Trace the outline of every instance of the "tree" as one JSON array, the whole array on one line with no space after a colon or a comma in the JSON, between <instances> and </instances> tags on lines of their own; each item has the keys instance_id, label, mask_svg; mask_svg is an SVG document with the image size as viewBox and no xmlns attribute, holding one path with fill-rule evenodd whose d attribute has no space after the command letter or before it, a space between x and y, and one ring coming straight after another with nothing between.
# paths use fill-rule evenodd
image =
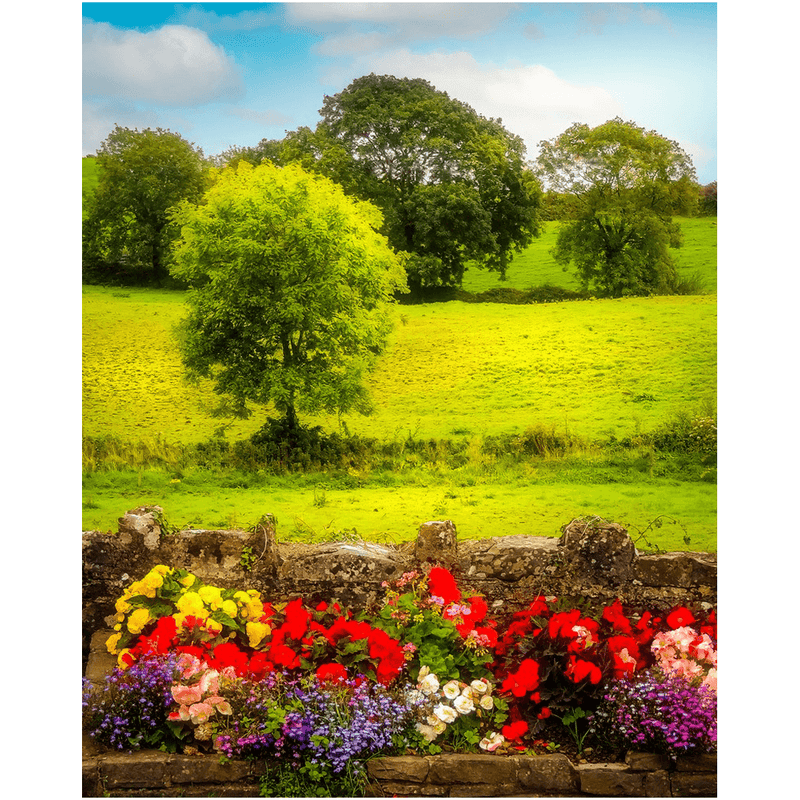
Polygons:
<instances>
[{"instance_id":1,"label":"tree","mask_svg":"<svg viewBox=\"0 0 800 800\"><path fill-rule=\"evenodd\" d=\"M671 292L678 278L668 249L682 243L680 227L673 219L674 214L690 214L696 201L695 174L690 158L677 143L618 118L593 128L577 123L551 141L542 142L537 164L539 175L548 190L572 195L577 203L576 217L561 226L553 253L555 260L565 266L573 262L584 288L591 288L603 297Z\"/></svg>"},{"instance_id":2,"label":"tree","mask_svg":"<svg viewBox=\"0 0 800 800\"><path fill-rule=\"evenodd\" d=\"M370 400L363 379L385 343L391 326L387 311L393 292L404 289L403 264L376 230L381 224L380 213L373 206L345 196L341 188L322 176L311 175L297 165L280 168L268 162L255 167L244 161L235 168L225 168L197 206L185 201L173 215L182 232L175 246L172 274L188 283L190 312L180 331L182 357L190 375L213 379L216 393L225 396L227 411L238 416L249 416L248 402L274 405L291 430L298 428L297 412L370 412Z\"/></svg>"},{"instance_id":3,"label":"tree","mask_svg":"<svg viewBox=\"0 0 800 800\"><path fill-rule=\"evenodd\" d=\"M117 125L101 146L97 156L98 184L93 194L85 196L84 245L84 261L102 265L124 261L136 269L141 270L154 282L160 283L168 274L166 260L172 236L169 226L169 210L183 199L198 201L207 185L207 166L202 152L176 133L161 129L130 130Z\"/></svg>"},{"instance_id":4,"label":"tree","mask_svg":"<svg viewBox=\"0 0 800 800\"><path fill-rule=\"evenodd\" d=\"M540 234L538 211L541 193L535 177L525 168L525 148L520 138L509 133L498 120L483 118L467 105L449 97L424 80L371 75L357 79L338 95L326 96L316 131L303 128L286 136L281 157L300 161L305 167L319 171L341 184L348 193L372 202L382 210L385 222L383 231L394 248L409 254L406 266L411 286L459 286L468 261L504 275L510 258Z\"/></svg>"},{"instance_id":5,"label":"tree","mask_svg":"<svg viewBox=\"0 0 800 800\"><path fill-rule=\"evenodd\" d=\"M704 216L717 216L717 181L712 182L699 188L699 213Z\"/></svg>"}]
</instances>

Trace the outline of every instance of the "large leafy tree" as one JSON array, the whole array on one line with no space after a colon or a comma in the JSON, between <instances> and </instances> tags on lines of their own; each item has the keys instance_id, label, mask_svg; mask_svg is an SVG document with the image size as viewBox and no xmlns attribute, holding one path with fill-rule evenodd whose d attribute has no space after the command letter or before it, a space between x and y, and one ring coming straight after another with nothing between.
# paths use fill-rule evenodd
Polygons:
<instances>
[{"instance_id":1,"label":"large leafy tree","mask_svg":"<svg viewBox=\"0 0 800 800\"><path fill-rule=\"evenodd\" d=\"M682 243L680 225L672 219L675 214L691 214L697 197L694 168L689 157L676 142L617 118L593 128L576 123L555 139L541 143L537 164L539 176L548 190L574 198L574 217L560 227L553 256L562 265L573 264L584 287L591 288L600 295L613 297L671 292L676 284L676 271L669 249Z\"/></svg>"},{"instance_id":2,"label":"large leafy tree","mask_svg":"<svg viewBox=\"0 0 800 800\"><path fill-rule=\"evenodd\" d=\"M542 190L525 164L525 148L520 138L508 132L498 120L483 118L467 105L449 97L424 80L371 75L359 78L337 95L326 96L316 131L304 127L286 136L281 152L282 159L295 160L332 178L349 193L372 202L382 210L385 222L383 230L394 249L410 254L406 266L411 286L459 286L468 261L503 275L514 252L525 248L540 231L538 212Z\"/></svg>"},{"instance_id":3,"label":"large leafy tree","mask_svg":"<svg viewBox=\"0 0 800 800\"><path fill-rule=\"evenodd\" d=\"M84 195L84 261L100 267L124 262L153 282L160 283L168 275L167 258L173 233L169 225L169 211L183 199L197 201L207 186L208 166L201 151L177 134L160 128L141 130L125 128L116 125L97 153L97 185L93 193Z\"/></svg>"},{"instance_id":4,"label":"large leafy tree","mask_svg":"<svg viewBox=\"0 0 800 800\"><path fill-rule=\"evenodd\" d=\"M405 278L401 261L376 230L381 224L380 212L369 204L346 196L341 188L323 176L312 175L296 164L281 168L268 162L255 167L244 161L235 168L226 167L198 205L182 202L174 217L182 232L175 246L172 273L189 284L189 314L182 326L180 339L183 359L190 374L212 379L230 414L249 416L248 403L273 404L289 429L298 429L297 412L370 412L370 400L363 380L391 330L388 309L393 293L404 288Z\"/></svg>"}]
</instances>

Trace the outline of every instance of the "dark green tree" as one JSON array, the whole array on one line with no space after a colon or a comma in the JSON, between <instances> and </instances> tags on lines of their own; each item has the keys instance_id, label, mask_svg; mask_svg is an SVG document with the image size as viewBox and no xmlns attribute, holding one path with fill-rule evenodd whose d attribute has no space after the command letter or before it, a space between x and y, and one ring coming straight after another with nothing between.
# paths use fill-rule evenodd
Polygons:
<instances>
[{"instance_id":1,"label":"dark green tree","mask_svg":"<svg viewBox=\"0 0 800 800\"><path fill-rule=\"evenodd\" d=\"M459 286L468 262L504 274L514 252L525 248L540 231L538 211L541 197L540 185L525 165L525 148L520 138L508 132L499 120L483 118L467 105L449 97L424 80L371 75L357 79L338 95L326 96L316 130L301 128L284 139L283 157L297 161L332 178L350 194L372 202L382 210L385 221L383 231L394 248L409 254L406 266L410 286Z\"/></svg>"},{"instance_id":2,"label":"dark green tree","mask_svg":"<svg viewBox=\"0 0 800 800\"><path fill-rule=\"evenodd\" d=\"M576 210L573 218L561 226L553 254L556 261L564 265L573 264L583 285L601 296L643 295L672 292L678 279L669 250L682 244L681 230L673 215L693 213L697 198L694 168L689 157L678 144L654 132L616 118L594 128L584 124L575 124L557 138L542 142L537 164L538 174L547 190L574 197Z\"/></svg>"},{"instance_id":3,"label":"dark green tree","mask_svg":"<svg viewBox=\"0 0 800 800\"><path fill-rule=\"evenodd\" d=\"M93 193L84 195L85 209L83 230L84 266L90 265L100 275L114 265L125 263L151 283L159 283L168 275L167 258L175 232L169 226L170 210L184 199L198 201L208 184L208 165L201 151L177 134L160 128L140 130L124 128L117 125L98 150L97 159L98 183Z\"/></svg>"},{"instance_id":4,"label":"dark green tree","mask_svg":"<svg viewBox=\"0 0 800 800\"><path fill-rule=\"evenodd\" d=\"M712 182L699 188L699 214L706 216L717 216L717 181Z\"/></svg>"},{"instance_id":5,"label":"dark green tree","mask_svg":"<svg viewBox=\"0 0 800 800\"><path fill-rule=\"evenodd\" d=\"M364 380L392 327L388 308L394 292L404 290L405 278L401 260L376 231L381 222L380 212L372 205L346 196L340 186L295 164L282 168L268 162L255 167L244 161L235 168L224 168L198 205L184 201L174 215L182 233L175 245L172 273L191 287L187 299L190 311L179 336L183 359L190 375L212 379L216 392L224 398L222 407L234 416L249 416L248 402L274 406L289 430L298 430L297 412L370 412L370 401Z\"/></svg>"}]
</instances>

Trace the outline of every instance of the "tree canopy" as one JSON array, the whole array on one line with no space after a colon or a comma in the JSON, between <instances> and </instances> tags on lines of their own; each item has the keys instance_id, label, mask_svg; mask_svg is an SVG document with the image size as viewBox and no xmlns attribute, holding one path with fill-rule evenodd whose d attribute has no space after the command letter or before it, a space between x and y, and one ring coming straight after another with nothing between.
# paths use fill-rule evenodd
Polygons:
<instances>
[{"instance_id":1,"label":"tree canopy","mask_svg":"<svg viewBox=\"0 0 800 800\"><path fill-rule=\"evenodd\" d=\"M159 128L141 130L124 128L116 125L97 153L97 185L93 192L84 194L84 262L94 263L95 268L126 261L133 269L142 270L155 282L159 282L168 275L166 260L170 245L169 214L171 208L184 199L198 201L207 185L207 165L202 152L176 133Z\"/></svg>"},{"instance_id":2,"label":"tree canopy","mask_svg":"<svg viewBox=\"0 0 800 800\"><path fill-rule=\"evenodd\" d=\"M513 252L525 248L540 231L538 211L542 194L537 181L525 165L525 147L520 138L508 132L498 120L483 118L467 105L449 97L424 80L372 75L359 78L338 94L325 97L320 122L315 131L303 127L285 137L279 159L298 162L335 180L350 194L372 202L383 211L385 235L395 249L409 254L406 266L411 286L445 286L460 285L467 262L504 274Z\"/></svg>"},{"instance_id":3,"label":"tree canopy","mask_svg":"<svg viewBox=\"0 0 800 800\"><path fill-rule=\"evenodd\" d=\"M402 262L376 230L381 224L381 213L369 204L346 196L341 188L325 177L307 173L298 164L280 168L268 162L255 167L244 161L235 168L225 168L197 206L184 201L173 216L182 231L174 249L173 275L189 283L189 314L180 331L182 357L190 375L211 378L230 413L246 417L251 412L246 403L271 404L294 428L297 412L370 412L370 401L363 379L385 344L391 326L388 308L393 293L406 286Z\"/></svg>"},{"instance_id":4,"label":"tree canopy","mask_svg":"<svg viewBox=\"0 0 800 800\"><path fill-rule=\"evenodd\" d=\"M616 118L594 128L576 123L555 139L542 142L537 164L538 174L548 190L572 196L576 202L574 219L561 226L553 254L556 261L565 265L573 263L584 287L593 289L603 296L618 296L669 292L675 289L677 278L669 248L681 246L680 225L673 221L673 214L692 214L697 200L694 168L689 157L678 144L654 132Z\"/></svg>"}]
</instances>

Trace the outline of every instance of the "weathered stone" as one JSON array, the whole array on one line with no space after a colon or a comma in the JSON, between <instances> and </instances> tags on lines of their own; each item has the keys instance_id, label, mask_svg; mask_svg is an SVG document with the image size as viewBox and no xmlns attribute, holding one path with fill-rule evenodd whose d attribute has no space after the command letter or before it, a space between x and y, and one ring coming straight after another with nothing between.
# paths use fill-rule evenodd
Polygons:
<instances>
[{"instance_id":1,"label":"weathered stone","mask_svg":"<svg viewBox=\"0 0 800 800\"><path fill-rule=\"evenodd\" d=\"M238 781L249 776L250 772L250 765L247 761L232 760L222 764L218 756L207 755L194 756L174 755L167 766L167 771L170 782L178 784L193 783L226 783Z\"/></svg>"},{"instance_id":2,"label":"weathered stone","mask_svg":"<svg viewBox=\"0 0 800 800\"><path fill-rule=\"evenodd\" d=\"M450 784L456 782L460 784L481 784L512 783L515 779L517 767L517 760L513 758L500 758L489 755L472 755L442 754L432 761L428 775L429 782L433 784Z\"/></svg>"},{"instance_id":3,"label":"weathered stone","mask_svg":"<svg viewBox=\"0 0 800 800\"><path fill-rule=\"evenodd\" d=\"M82 797L99 797L101 792L101 787L97 763L97 759L88 759L84 758L82 765Z\"/></svg>"},{"instance_id":4,"label":"weathered stone","mask_svg":"<svg viewBox=\"0 0 800 800\"><path fill-rule=\"evenodd\" d=\"M421 563L435 563L450 566L456 562L457 556L457 534L455 524L450 520L432 521L425 523L420 527L416 541L414 553L415 559Z\"/></svg>"},{"instance_id":5,"label":"weathered stone","mask_svg":"<svg viewBox=\"0 0 800 800\"><path fill-rule=\"evenodd\" d=\"M590 519L575 519L566 526L558 544L563 547L565 556L574 560L573 568L596 576L603 583L618 583L632 578L637 553L636 549L626 530L616 523L607 522L598 518Z\"/></svg>"},{"instance_id":6,"label":"weathered stone","mask_svg":"<svg viewBox=\"0 0 800 800\"><path fill-rule=\"evenodd\" d=\"M450 786L449 797L510 797L516 795L516 788L515 784L490 783L488 784L459 784L455 783Z\"/></svg>"},{"instance_id":7,"label":"weathered stone","mask_svg":"<svg viewBox=\"0 0 800 800\"><path fill-rule=\"evenodd\" d=\"M717 772L717 753L700 753L695 755L689 755L679 756L676 760L676 768L678 772Z\"/></svg>"},{"instance_id":8,"label":"weathered stone","mask_svg":"<svg viewBox=\"0 0 800 800\"><path fill-rule=\"evenodd\" d=\"M644 773L634 773L626 764L584 764L577 767L580 783L580 790L588 794L604 796L618 796L639 797L644 796Z\"/></svg>"},{"instance_id":9,"label":"weathered stone","mask_svg":"<svg viewBox=\"0 0 800 800\"><path fill-rule=\"evenodd\" d=\"M669 773L665 770L659 770L644 774L644 793L646 797L667 797L671 796L671 787Z\"/></svg>"},{"instance_id":10,"label":"weathered stone","mask_svg":"<svg viewBox=\"0 0 800 800\"><path fill-rule=\"evenodd\" d=\"M716 586L717 571L715 557L707 554L680 552L672 552L653 555L639 555L635 568L636 578L646 585L653 586L673 586L683 588L688 588L702 584Z\"/></svg>"},{"instance_id":11,"label":"weathered stone","mask_svg":"<svg viewBox=\"0 0 800 800\"><path fill-rule=\"evenodd\" d=\"M519 757L518 764L517 781L527 789L571 793L579 788L579 780L577 772L574 766L566 756L561 754L548 754L539 756Z\"/></svg>"},{"instance_id":12,"label":"weathered stone","mask_svg":"<svg viewBox=\"0 0 800 800\"><path fill-rule=\"evenodd\" d=\"M717 796L717 778L716 774L710 773L673 773L671 777L671 783L672 795L676 797L713 797Z\"/></svg>"},{"instance_id":13,"label":"weathered stone","mask_svg":"<svg viewBox=\"0 0 800 800\"><path fill-rule=\"evenodd\" d=\"M474 579L483 580L500 580L506 582L515 582L527 576L542 574L555 556L560 554L557 548L557 540L552 538L527 535L511 535L479 540L466 541L459 545L459 564L466 580Z\"/></svg>"},{"instance_id":14,"label":"weathered stone","mask_svg":"<svg viewBox=\"0 0 800 800\"><path fill-rule=\"evenodd\" d=\"M170 758L168 754L152 751L145 751L124 755L114 755L102 756L98 758L99 773L104 784L107 789L121 788L161 788L166 786L167 765Z\"/></svg>"},{"instance_id":15,"label":"weathered stone","mask_svg":"<svg viewBox=\"0 0 800 800\"><path fill-rule=\"evenodd\" d=\"M645 771L668 770L670 765L669 757L663 754L646 753L631 751L626 754L625 763L635 771Z\"/></svg>"},{"instance_id":16,"label":"weathered stone","mask_svg":"<svg viewBox=\"0 0 800 800\"><path fill-rule=\"evenodd\" d=\"M395 550L386 546L361 542L357 543L337 542L315 546L306 555L300 554L290 563L284 564L281 573L284 580L335 582L346 583L381 582L385 580L391 580L398 575L402 563Z\"/></svg>"},{"instance_id":17,"label":"weathered stone","mask_svg":"<svg viewBox=\"0 0 800 800\"><path fill-rule=\"evenodd\" d=\"M108 652L105 642L112 634L113 630L102 630L94 633L91 639L90 650L85 672L85 676L93 685L97 686L103 683L106 676L110 674L117 665L117 658Z\"/></svg>"},{"instance_id":18,"label":"weathered stone","mask_svg":"<svg viewBox=\"0 0 800 800\"><path fill-rule=\"evenodd\" d=\"M367 772L370 777L379 780L422 782L427 777L429 770L429 759L412 756L396 756L394 757L384 757L372 759L367 762Z\"/></svg>"},{"instance_id":19,"label":"weathered stone","mask_svg":"<svg viewBox=\"0 0 800 800\"><path fill-rule=\"evenodd\" d=\"M134 537L139 537L146 548L152 550L157 549L162 532L160 519L163 519L163 509L158 506L145 506L131 510L118 520L118 530L121 535L129 534Z\"/></svg>"},{"instance_id":20,"label":"weathered stone","mask_svg":"<svg viewBox=\"0 0 800 800\"><path fill-rule=\"evenodd\" d=\"M431 787L418 783L406 783L399 781L383 781L379 784L368 784L366 791L366 797L383 797L387 796L400 797L430 796L434 796L429 789L434 789L436 794L443 797L447 790L446 787Z\"/></svg>"}]
</instances>

